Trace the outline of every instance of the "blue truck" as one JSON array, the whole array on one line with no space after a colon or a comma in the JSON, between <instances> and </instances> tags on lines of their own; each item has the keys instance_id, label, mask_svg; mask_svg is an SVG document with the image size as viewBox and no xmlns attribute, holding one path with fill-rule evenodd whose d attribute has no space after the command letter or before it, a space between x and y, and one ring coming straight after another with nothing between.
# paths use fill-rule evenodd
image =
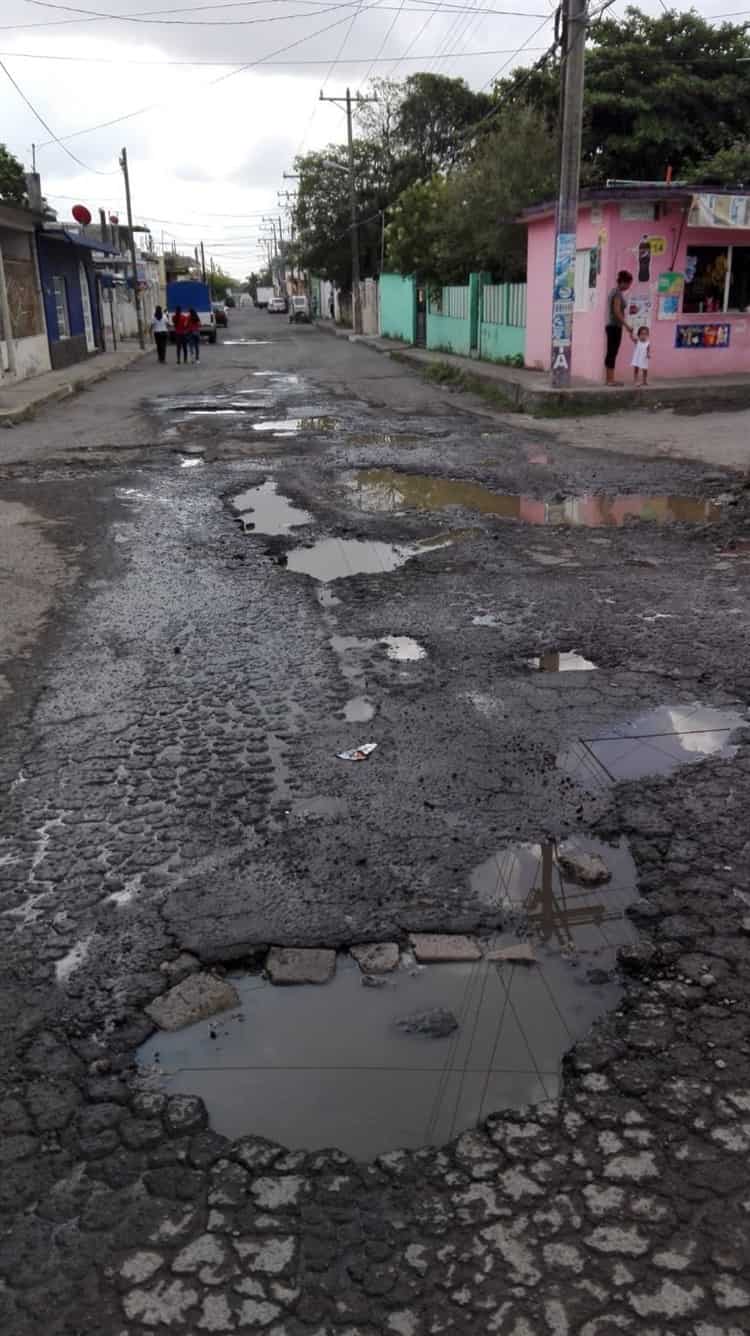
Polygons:
<instances>
[{"instance_id":1,"label":"blue truck","mask_svg":"<svg viewBox=\"0 0 750 1336\"><path fill-rule=\"evenodd\" d=\"M200 281L188 279L180 279L167 283L167 306L169 315L172 316L176 307L180 306L183 312L187 313L193 307L201 320L201 335L206 337L211 344L217 343L217 330L210 292L208 285Z\"/></svg>"}]
</instances>

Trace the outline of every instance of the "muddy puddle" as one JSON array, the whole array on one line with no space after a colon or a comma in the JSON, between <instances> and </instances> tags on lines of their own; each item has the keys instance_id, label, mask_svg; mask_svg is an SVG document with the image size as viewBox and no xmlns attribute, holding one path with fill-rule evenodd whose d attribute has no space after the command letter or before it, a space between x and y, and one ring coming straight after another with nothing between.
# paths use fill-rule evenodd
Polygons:
<instances>
[{"instance_id":1,"label":"muddy puddle","mask_svg":"<svg viewBox=\"0 0 750 1336\"><path fill-rule=\"evenodd\" d=\"M245 531L268 535L277 535L287 533L290 529L312 523L313 518L310 513L302 509L294 507L288 499L277 491L276 483L270 480L257 487L251 488L233 497L232 506L236 510Z\"/></svg>"},{"instance_id":2,"label":"muddy puddle","mask_svg":"<svg viewBox=\"0 0 750 1336\"><path fill-rule=\"evenodd\" d=\"M323 539L308 548L296 548L288 553L287 566L289 570L305 574L322 583L326 583L360 574L385 574L394 571L413 558L440 549L458 540L466 534L448 534L409 545L390 544L383 541L333 538Z\"/></svg>"},{"instance_id":3,"label":"muddy puddle","mask_svg":"<svg viewBox=\"0 0 750 1336\"><path fill-rule=\"evenodd\" d=\"M545 673L552 673L572 671L589 671L597 669L598 665L577 652L569 651L550 651L528 660L528 665L531 669Z\"/></svg>"},{"instance_id":4,"label":"muddy puddle","mask_svg":"<svg viewBox=\"0 0 750 1336\"><path fill-rule=\"evenodd\" d=\"M749 726L745 707L716 708L693 704L670 707L663 706L631 719L597 729L567 746L557 757L558 766L586 788L595 792L616 782L669 775L682 765L697 762L709 756L731 759L736 753L734 738L737 730Z\"/></svg>"},{"instance_id":5,"label":"muddy puddle","mask_svg":"<svg viewBox=\"0 0 750 1336\"><path fill-rule=\"evenodd\" d=\"M380 643L386 647L387 658L401 662L417 661L426 658L427 651L416 640L408 636L391 636L383 637Z\"/></svg>"},{"instance_id":6,"label":"muddy puddle","mask_svg":"<svg viewBox=\"0 0 750 1336\"><path fill-rule=\"evenodd\" d=\"M345 475L343 481L350 498L361 510L374 513L391 513L411 509L434 511L454 507L469 509L477 513L539 525L566 525L584 527L619 526L634 520L662 523L678 522L697 523L717 521L722 513L718 504L705 499L671 496L616 495L612 496L586 495L547 501L519 494L497 493L477 483L416 474L406 474L393 470L368 469Z\"/></svg>"},{"instance_id":7,"label":"muddy puddle","mask_svg":"<svg viewBox=\"0 0 750 1336\"><path fill-rule=\"evenodd\" d=\"M301 416L292 418L283 418L274 420L266 419L251 423L253 430L257 432L269 432L277 435L282 434L291 435L307 431L326 432L334 430L337 425L336 419L326 416Z\"/></svg>"}]
</instances>

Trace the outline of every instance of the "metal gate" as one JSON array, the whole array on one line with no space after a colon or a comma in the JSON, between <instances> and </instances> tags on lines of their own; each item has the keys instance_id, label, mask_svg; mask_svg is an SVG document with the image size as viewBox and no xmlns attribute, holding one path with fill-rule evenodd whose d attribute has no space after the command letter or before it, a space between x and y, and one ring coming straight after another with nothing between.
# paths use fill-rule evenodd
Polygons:
<instances>
[{"instance_id":1,"label":"metal gate","mask_svg":"<svg viewBox=\"0 0 750 1336\"><path fill-rule=\"evenodd\" d=\"M426 346L426 324L427 302L427 291L424 285L417 284L416 291L416 315L415 346L425 348Z\"/></svg>"}]
</instances>

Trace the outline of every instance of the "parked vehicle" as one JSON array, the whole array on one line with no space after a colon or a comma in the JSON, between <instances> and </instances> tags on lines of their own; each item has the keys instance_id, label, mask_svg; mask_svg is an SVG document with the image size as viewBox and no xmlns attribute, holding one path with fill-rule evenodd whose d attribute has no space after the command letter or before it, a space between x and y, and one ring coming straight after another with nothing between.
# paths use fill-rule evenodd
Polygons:
<instances>
[{"instance_id":1,"label":"parked vehicle","mask_svg":"<svg viewBox=\"0 0 750 1336\"><path fill-rule=\"evenodd\" d=\"M215 319L216 326L228 327L228 318L227 307L224 302L212 302L212 309Z\"/></svg>"},{"instance_id":2,"label":"parked vehicle","mask_svg":"<svg viewBox=\"0 0 750 1336\"><path fill-rule=\"evenodd\" d=\"M225 303L227 308L234 308L236 305L236 301L234 295L230 293L226 293Z\"/></svg>"},{"instance_id":3,"label":"parked vehicle","mask_svg":"<svg viewBox=\"0 0 750 1336\"><path fill-rule=\"evenodd\" d=\"M311 314L309 301L306 295L299 295L297 296L292 296L289 313L289 323L311 323Z\"/></svg>"},{"instance_id":4,"label":"parked vehicle","mask_svg":"<svg viewBox=\"0 0 750 1336\"><path fill-rule=\"evenodd\" d=\"M256 305L260 308L267 308L270 302L275 296L273 287L263 287L259 286L256 291Z\"/></svg>"},{"instance_id":5,"label":"parked vehicle","mask_svg":"<svg viewBox=\"0 0 750 1336\"><path fill-rule=\"evenodd\" d=\"M274 296L269 300L267 309L269 313L286 313L287 309L287 299L283 296Z\"/></svg>"},{"instance_id":6,"label":"parked vehicle","mask_svg":"<svg viewBox=\"0 0 750 1336\"><path fill-rule=\"evenodd\" d=\"M193 308L201 318L201 336L207 338L210 343L216 343L217 336L216 321L213 309L208 285L199 281L187 280L175 280L167 284L167 307L170 315L178 305L186 312ZM173 342L175 336L169 335Z\"/></svg>"}]
</instances>

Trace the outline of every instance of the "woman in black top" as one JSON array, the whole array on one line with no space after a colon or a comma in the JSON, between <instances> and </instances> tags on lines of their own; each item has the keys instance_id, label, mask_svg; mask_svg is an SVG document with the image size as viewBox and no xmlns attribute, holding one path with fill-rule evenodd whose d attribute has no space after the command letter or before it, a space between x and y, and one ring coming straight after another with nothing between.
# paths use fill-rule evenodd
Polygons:
<instances>
[{"instance_id":1,"label":"woman in black top","mask_svg":"<svg viewBox=\"0 0 750 1336\"><path fill-rule=\"evenodd\" d=\"M628 270L622 270L618 273L616 287L610 291L607 302L606 337L606 354L605 358L606 384L610 386L623 383L615 381L615 369L617 356L621 345L623 328L627 329L632 339L636 338L632 326L627 322L625 301L623 295L632 286L633 276Z\"/></svg>"}]
</instances>

